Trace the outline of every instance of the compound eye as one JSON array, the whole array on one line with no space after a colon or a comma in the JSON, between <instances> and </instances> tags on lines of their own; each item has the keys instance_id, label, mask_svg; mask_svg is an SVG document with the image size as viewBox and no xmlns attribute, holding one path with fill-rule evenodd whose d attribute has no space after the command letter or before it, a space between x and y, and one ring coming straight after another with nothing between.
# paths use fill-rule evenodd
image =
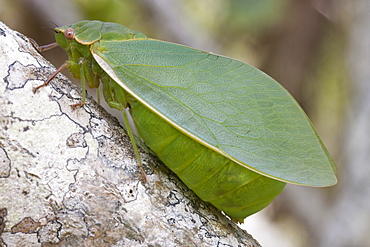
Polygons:
<instances>
[{"instance_id":1,"label":"compound eye","mask_svg":"<svg viewBox=\"0 0 370 247\"><path fill-rule=\"evenodd\" d=\"M70 28L67 28L64 33L65 38L68 40L72 40L74 37L74 29Z\"/></svg>"}]
</instances>

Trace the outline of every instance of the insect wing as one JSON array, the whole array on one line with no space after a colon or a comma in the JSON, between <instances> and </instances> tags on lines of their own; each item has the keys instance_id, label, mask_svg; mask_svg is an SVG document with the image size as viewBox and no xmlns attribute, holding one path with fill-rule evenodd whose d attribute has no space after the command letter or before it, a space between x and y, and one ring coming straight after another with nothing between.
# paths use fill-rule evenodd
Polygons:
<instances>
[{"instance_id":1,"label":"insect wing","mask_svg":"<svg viewBox=\"0 0 370 247\"><path fill-rule=\"evenodd\" d=\"M125 41L110 41L102 40L92 45L91 50L99 65L118 83L138 100L179 130L201 143L240 164L256 172L284 182L310 186L328 186L336 183L335 166L330 156L306 115L295 100L280 84L260 70L240 61L172 43L155 40L132 39Z\"/></svg>"}]
</instances>

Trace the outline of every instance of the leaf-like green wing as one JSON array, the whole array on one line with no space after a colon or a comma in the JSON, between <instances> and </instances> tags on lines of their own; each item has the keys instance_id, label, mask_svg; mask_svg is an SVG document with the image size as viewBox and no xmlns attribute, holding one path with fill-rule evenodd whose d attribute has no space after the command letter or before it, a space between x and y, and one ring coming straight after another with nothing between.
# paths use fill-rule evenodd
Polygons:
<instances>
[{"instance_id":1,"label":"leaf-like green wing","mask_svg":"<svg viewBox=\"0 0 370 247\"><path fill-rule=\"evenodd\" d=\"M308 186L328 186L336 183L334 163L306 115L289 93L278 83L260 70L236 60L176 44L155 40L132 40L123 41L110 41L102 40L92 45L91 50L99 65L114 79L137 99L178 129L203 144L242 165L254 171L281 181Z\"/></svg>"}]
</instances>

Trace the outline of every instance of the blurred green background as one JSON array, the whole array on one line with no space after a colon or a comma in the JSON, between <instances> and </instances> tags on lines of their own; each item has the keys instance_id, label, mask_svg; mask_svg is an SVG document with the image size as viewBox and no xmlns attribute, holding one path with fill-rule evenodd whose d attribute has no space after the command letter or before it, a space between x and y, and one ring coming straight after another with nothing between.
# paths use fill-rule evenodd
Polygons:
<instances>
[{"instance_id":1,"label":"blurred green background","mask_svg":"<svg viewBox=\"0 0 370 247\"><path fill-rule=\"evenodd\" d=\"M357 17L358 13L366 12L369 5L368 1L362 0L351 1L327 0L162 0L0 0L0 20L10 27L37 41L41 45L54 42L53 27L69 24L85 19L92 19L120 23L134 30L141 31L149 37L179 43L235 58L250 64L266 72L286 87L302 106L312 121L335 160L338 168L339 185L330 188L316 189L293 186L289 186L277 200L264 211L247 219L244 228L250 233L264 246L293 246L297 247L320 246L357 246L370 246L370 244L356 245L363 240L342 239L339 233L346 228L335 228L336 217L341 213L340 209L334 210L339 205L346 205L343 198L347 192L343 188L357 178L345 177L351 169L351 154L347 153L350 133L353 127L349 122L355 120L356 116L347 117L353 106L353 99L357 99L356 104L362 104L356 94L356 84L349 83L353 78L353 61L362 61L352 56L359 47L355 45L356 35L353 31L361 20ZM68 57L60 48L42 53L58 68ZM370 212L365 202L365 212ZM358 7L364 2L365 9ZM369 225L365 224L364 229L370 229ZM350 206L351 210L356 206Z\"/></svg>"}]
</instances>

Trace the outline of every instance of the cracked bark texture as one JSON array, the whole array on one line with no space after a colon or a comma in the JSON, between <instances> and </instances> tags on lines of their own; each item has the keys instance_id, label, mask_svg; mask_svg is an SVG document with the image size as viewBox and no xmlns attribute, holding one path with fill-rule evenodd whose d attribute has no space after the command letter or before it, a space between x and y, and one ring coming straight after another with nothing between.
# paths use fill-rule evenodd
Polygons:
<instances>
[{"instance_id":1,"label":"cracked bark texture","mask_svg":"<svg viewBox=\"0 0 370 247\"><path fill-rule=\"evenodd\" d=\"M13 31L0 22L0 209L0 246L261 246L253 238L213 207L201 201L174 175L151 154L140 149L148 182L144 183L140 180L140 172L136 164L130 142L120 124L89 98L84 106L74 110L69 106L80 101L80 89L67 80L63 75L58 75L47 87L41 88L35 95L31 89L41 84L56 69L34 50L28 39L21 34Z\"/></svg>"}]
</instances>

